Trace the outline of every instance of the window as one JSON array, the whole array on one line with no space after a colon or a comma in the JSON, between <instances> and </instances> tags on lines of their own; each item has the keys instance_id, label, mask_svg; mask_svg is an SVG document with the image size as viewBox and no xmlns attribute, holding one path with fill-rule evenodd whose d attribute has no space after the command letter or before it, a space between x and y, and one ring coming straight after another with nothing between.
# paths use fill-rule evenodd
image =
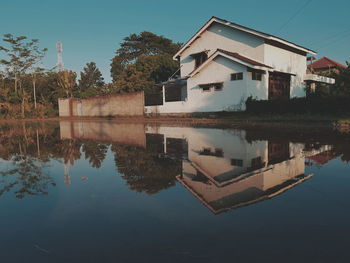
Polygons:
<instances>
[{"instance_id":1,"label":"window","mask_svg":"<svg viewBox=\"0 0 350 263\"><path fill-rule=\"evenodd\" d=\"M210 90L211 86L209 85L200 85L200 89L201 87L203 91L206 92L210 92Z\"/></svg>"},{"instance_id":2,"label":"window","mask_svg":"<svg viewBox=\"0 0 350 263\"><path fill-rule=\"evenodd\" d=\"M223 157L223 150L222 149L216 148L215 151L215 156L218 157Z\"/></svg>"},{"instance_id":3,"label":"window","mask_svg":"<svg viewBox=\"0 0 350 263\"><path fill-rule=\"evenodd\" d=\"M217 91L221 91L223 88L223 84L221 83L216 84L214 86L214 90Z\"/></svg>"},{"instance_id":4,"label":"window","mask_svg":"<svg viewBox=\"0 0 350 263\"><path fill-rule=\"evenodd\" d=\"M242 167L243 165L243 160L241 159L231 159L231 165L233 166L237 166Z\"/></svg>"},{"instance_id":5,"label":"window","mask_svg":"<svg viewBox=\"0 0 350 263\"><path fill-rule=\"evenodd\" d=\"M252 72L252 80L254 80L261 81L262 79L262 73L258 72Z\"/></svg>"},{"instance_id":6,"label":"window","mask_svg":"<svg viewBox=\"0 0 350 263\"><path fill-rule=\"evenodd\" d=\"M202 153L201 151L200 155L210 155L211 153L211 149L209 148L203 148Z\"/></svg>"},{"instance_id":7,"label":"window","mask_svg":"<svg viewBox=\"0 0 350 263\"><path fill-rule=\"evenodd\" d=\"M243 73L242 72L240 73L235 73L231 74L231 81L240 80L244 79L243 78Z\"/></svg>"},{"instance_id":8,"label":"window","mask_svg":"<svg viewBox=\"0 0 350 263\"><path fill-rule=\"evenodd\" d=\"M255 157L257 158L253 158L251 161L251 165L253 168L257 168L261 167L262 163L262 161L261 157Z\"/></svg>"},{"instance_id":9,"label":"window","mask_svg":"<svg viewBox=\"0 0 350 263\"><path fill-rule=\"evenodd\" d=\"M195 62L195 68L197 68L207 60L208 56L206 52L199 52L201 53L192 54L191 56L194 58Z\"/></svg>"},{"instance_id":10,"label":"window","mask_svg":"<svg viewBox=\"0 0 350 263\"><path fill-rule=\"evenodd\" d=\"M202 149L199 153L199 155L212 156L218 157L222 158L224 155L223 150L219 148L216 148L213 152L211 148L206 148L206 147Z\"/></svg>"},{"instance_id":11,"label":"window","mask_svg":"<svg viewBox=\"0 0 350 263\"><path fill-rule=\"evenodd\" d=\"M216 91L221 91L223 88L223 83L209 83L207 84L200 84L199 86L202 90L206 92L210 92L212 87Z\"/></svg>"}]
</instances>

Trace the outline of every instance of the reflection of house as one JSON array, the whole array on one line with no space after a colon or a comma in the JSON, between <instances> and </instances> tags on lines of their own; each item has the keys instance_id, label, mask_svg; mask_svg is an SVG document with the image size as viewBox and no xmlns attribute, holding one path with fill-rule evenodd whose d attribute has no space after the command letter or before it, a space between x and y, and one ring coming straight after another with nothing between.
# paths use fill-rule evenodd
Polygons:
<instances>
[{"instance_id":1,"label":"reflection of house","mask_svg":"<svg viewBox=\"0 0 350 263\"><path fill-rule=\"evenodd\" d=\"M309 154L303 151L305 145L280 141L255 141L248 143L245 139L245 131L229 131L213 129L209 129L166 127L147 128L146 132L152 134L162 134L165 142L174 138L187 141L187 157L182 160L182 174L177 176L178 181L184 186L207 207L214 213L219 213L234 208L271 198L293 187L311 177L304 175L305 167L305 156ZM168 152L164 145L164 153ZM319 154L322 150L314 153Z\"/></svg>"},{"instance_id":2,"label":"reflection of house","mask_svg":"<svg viewBox=\"0 0 350 263\"><path fill-rule=\"evenodd\" d=\"M304 80L306 76L306 54L316 54L314 51L278 37L236 24L213 16L174 56L174 59L178 59L181 65L180 72L180 78L163 83L163 105L146 107L146 113L178 113L201 112L213 112L225 110L244 110L247 97L252 96L259 99L266 99L285 98L305 96L304 87ZM308 76L308 81L312 81L313 76ZM321 81L330 81L328 78Z\"/></svg>"},{"instance_id":3,"label":"reflection of house","mask_svg":"<svg viewBox=\"0 0 350 263\"><path fill-rule=\"evenodd\" d=\"M308 161L309 159L308 165L314 165L312 164L320 165L324 165L328 163L330 161L339 156L335 154L335 153L329 150L330 151L326 151L307 157Z\"/></svg>"}]
</instances>

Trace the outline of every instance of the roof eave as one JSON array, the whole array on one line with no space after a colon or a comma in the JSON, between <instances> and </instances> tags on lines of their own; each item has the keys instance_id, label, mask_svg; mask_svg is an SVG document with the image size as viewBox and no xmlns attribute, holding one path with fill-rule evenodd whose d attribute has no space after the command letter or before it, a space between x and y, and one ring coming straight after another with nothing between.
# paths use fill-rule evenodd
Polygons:
<instances>
[{"instance_id":1,"label":"roof eave","mask_svg":"<svg viewBox=\"0 0 350 263\"><path fill-rule=\"evenodd\" d=\"M288 41L272 35L268 34L252 29L224 20L217 17L213 16L193 35L173 57L174 60L177 60L181 55L185 49L189 47L192 42L197 39L198 35L199 35L207 29L213 22L217 22L231 27L257 36L262 38L267 39L273 40L284 44L313 55L317 55L317 52L307 48L298 45Z\"/></svg>"}]
</instances>

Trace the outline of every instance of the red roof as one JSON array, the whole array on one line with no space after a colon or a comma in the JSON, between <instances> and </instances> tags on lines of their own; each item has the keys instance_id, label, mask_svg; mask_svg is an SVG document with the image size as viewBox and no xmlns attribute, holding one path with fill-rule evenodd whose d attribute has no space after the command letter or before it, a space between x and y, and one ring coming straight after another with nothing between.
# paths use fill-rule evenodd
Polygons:
<instances>
[{"instance_id":1,"label":"red roof","mask_svg":"<svg viewBox=\"0 0 350 263\"><path fill-rule=\"evenodd\" d=\"M324 57L308 65L308 68L317 69L321 69L336 68L340 68L344 69L347 68L346 66L339 63L326 57Z\"/></svg>"},{"instance_id":2,"label":"red roof","mask_svg":"<svg viewBox=\"0 0 350 263\"><path fill-rule=\"evenodd\" d=\"M327 163L331 160L337 157L336 155L329 152L325 152L312 156L306 157L309 159L320 165L323 165Z\"/></svg>"},{"instance_id":3,"label":"red roof","mask_svg":"<svg viewBox=\"0 0 350 263\"><path fill-rule=\"evenodd\" d=\"M256 66L260 66L269 68L273 68L269 66L261 63L257 61L251 59L243 56L238 53L234 52L230 52L225 50L219 49L217 49L218 51L228 55L232 57L234 57L245 62Z\"/></svg>"}]
</instances>

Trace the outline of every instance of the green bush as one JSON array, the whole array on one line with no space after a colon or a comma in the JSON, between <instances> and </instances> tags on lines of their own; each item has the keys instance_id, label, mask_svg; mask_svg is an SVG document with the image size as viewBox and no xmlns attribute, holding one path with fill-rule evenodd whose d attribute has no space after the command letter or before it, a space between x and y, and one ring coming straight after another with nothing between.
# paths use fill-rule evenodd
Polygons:
<instances>
[{"instance_id":1,"label":"green bush","mask_svg":"<svg viewBox=\"0 0 350 263\"><path fill-rule=\"evenodd\" d=\"M338 97L332 96L326 97L314 96L310 96L305 98L280 99L272 100L256 100L250 97L246 100L246 112L250 113L259 114L309 114L307 113L316 114L345 114L350 113L350 97Z\"/></svg>"}]
</instances>

